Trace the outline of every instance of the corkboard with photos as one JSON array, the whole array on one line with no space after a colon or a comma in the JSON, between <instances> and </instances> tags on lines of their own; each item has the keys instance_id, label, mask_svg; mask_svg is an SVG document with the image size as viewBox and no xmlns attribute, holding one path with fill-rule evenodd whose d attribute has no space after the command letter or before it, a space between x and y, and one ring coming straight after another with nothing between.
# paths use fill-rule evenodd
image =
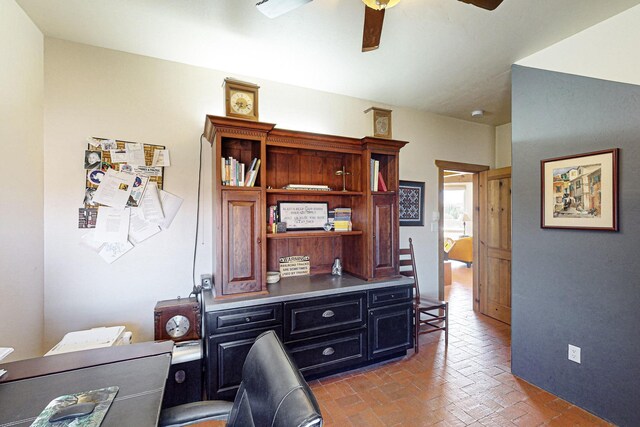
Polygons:
<instances>
[{"instance_id":1,"label":"corkboard with photos","mask_svg":"<svg viewBox=\"0 0 640 427\"><path fill-rule=\"evenodd\" d=\"M166 150L165 146L149 144L142 144L144 151L145 166L132 166L125 162L112 161L111 150L121 151L126 149L127 144L139 144L134 142L100 138L94 137L92 143L88 143L87 152L99 152L100 156L100 167L88 168L85 159L86 177L86 184L84 204L84 208L95 208L100 205L92 201L91 195L98 187L101 177L107 169L113 169L119 171L126 171L134 173L141 173L148 177L150 182L156 182L158 189L163 189L164 166L152 166L155 150Z\"/></svg>"}]
</instances>

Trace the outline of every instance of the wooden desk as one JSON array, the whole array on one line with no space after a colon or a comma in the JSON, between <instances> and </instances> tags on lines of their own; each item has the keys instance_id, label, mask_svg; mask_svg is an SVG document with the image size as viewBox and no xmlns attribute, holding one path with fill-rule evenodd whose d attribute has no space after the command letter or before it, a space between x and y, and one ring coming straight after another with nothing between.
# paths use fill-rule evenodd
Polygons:
<instances>
[{"instance_id":1,"label":"wooden desk","mask_svg":"<svg viewBox=\"0 0 640 427\"><path fill-rule=\"evenodd\" d=\"M0 365L2 369L7 369L8 373L0 384L0 427L11 426L29 426L50 401L59 396L117 385L120 389L101 426L119 427L124 426L149 427L157 425L165 384L171 361L172 341L163 343L148 343L84 351L33 359ZM34 375L28 369L33 369Z\"/></svg>"}]
</instances>

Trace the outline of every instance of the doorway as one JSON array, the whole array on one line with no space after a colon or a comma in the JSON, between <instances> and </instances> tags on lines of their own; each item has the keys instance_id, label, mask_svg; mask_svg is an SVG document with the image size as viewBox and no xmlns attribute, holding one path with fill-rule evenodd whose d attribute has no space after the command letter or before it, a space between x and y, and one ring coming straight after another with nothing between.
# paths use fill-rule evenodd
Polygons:
<instances>
[{"instance_id":1,"label":"doorway","mask_svg":"<svg viewBox=\"0 0 640 427\"><path fill-rule=\"evenodd\" d=\"M473 179L473 173L459 171L445 170L443 180L443 231L444 243L443 247L444 255L443 267L444 275L445 299L449 300L453 297L458 305L462 305L465 310L473 310L473 271L478 267L473 257L473 230L475 226L473 219L474 204L473 199L474 188Z\"/></svg>"},{"instance_id":2,"label":"doorway","mask_svg":"<svg viewBox=\"0 0 640 427\"><path fill-rule=\"evenodd\" d=\"M471 219L472 228L469 234L470 239L469 243L471 247L471 266L477 266L477 262L479 255L478 243L479 205L480 200L479 193L479 173L483 171L489 170L489 166L437 160L435 163L438 169L438 188L439 234L438 240L439 268L439 298L444 300L445 290L445 272L444 267L445 255L444 246L445 242L444 223L444 199L445 171L449 171L463 175L468 175L464 179L470 179L471 203L471 212L465 212ZM479 283L478 268L472 268L472 303L474 311L479 311Z\"/></svg>"},{"instance_id":3,"label":"doorway","mask_svg":"<svg viewBox=\"0 0 640 427\"><path fill-rule=\"evenodd\" d=\"M451 258L464 262L470 269L472 285L471 296L473 310L510 324L511 284L510 272L511 248L511 168L489 170L488 166L436 160L438 171L439 251L439 297L444 300L445 290L445 248L445 241L450 246L464 242L467 249ZM445 187L449 187L450 192L448 201L445 205ZM470 209L468 192L472 192ZM462 234L459 234L460 222L462 222ZM454 265L446 266L447 270Z\"/></svg>"}]
</instances>

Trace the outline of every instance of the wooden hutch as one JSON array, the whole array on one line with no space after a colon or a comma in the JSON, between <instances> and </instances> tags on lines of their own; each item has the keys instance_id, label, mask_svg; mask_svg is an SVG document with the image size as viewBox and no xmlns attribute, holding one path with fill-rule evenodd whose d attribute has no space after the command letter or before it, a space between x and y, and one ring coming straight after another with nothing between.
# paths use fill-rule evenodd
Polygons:
<instances>
[{"instance_id":1,"label":"wooden hutch","mask_svg":"<svg viewBox=\"0 0 640 427\"><path fill-rule=\"evenodd\" d=\"M266 271L277 271L279 258L294 255L309 255L312 275L331 273L332 264L335 258L342 259L343 271L361 279L372 280L398 276L399 221L398 217L399 151L407 142L369 137L360 139L295 131L275 129L275 125L226 117L206 116L205 136L213 146L213 167L214 267L215 299L267 294ZM352 211L352 231L291 231L275 234L267 233L267 207L275 205L280 201L326 201L330 210L337 207L349 207ZM232 157L248 166L254 158L260 159L261 165L253 187L223 186L221 159ZM379 161L379 169L388 191L371 191L370 166L371 159ZM281 189L289 184L328 185L333 191L293 190ZM342 191L342 178L334 173L344 167L351 174L346 176L346 191Z\"/></svg>"}]
</instances>

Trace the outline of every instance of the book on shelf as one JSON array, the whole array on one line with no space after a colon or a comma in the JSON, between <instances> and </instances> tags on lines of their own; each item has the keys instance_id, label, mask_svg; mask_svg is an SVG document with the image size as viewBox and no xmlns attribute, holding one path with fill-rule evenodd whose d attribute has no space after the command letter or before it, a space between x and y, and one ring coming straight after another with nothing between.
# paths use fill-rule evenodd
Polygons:
<instances>
[{"instance_id":1,"label":"book on shelf","mask_svg":"<svg viewBox=\"0 0 640 427\"><path fill-rule=\"evenodd\" d=\"M378 191L378 183L379 165L379 161L374 159L371 159L370 164L370 185L371 191Z\"/></svg>"},{"instance_id":2,"label":"book on shelf","mask_svg":"<svg viewBox=\"0 0 640 427\"><path fill-rule=\"evenodd\" d=\"M261 160L259 159L255 159L255 157L252 163L252 167L248 173L247 176L248 176L245 181L245 186L250 187L254 187L258 175L259 167L260 169Z\"/></svg>"},{"instance_id":3,"label":"book on shelf","mask_svg":"<svg viewBox=\"0 0 640 427\"><path fill-rule=\"evenodd\" d=\"M245 164L240 162L236 159L232 157L226 158L221 158L221 169L222 185L227 186L244 186L244 176Z\"/></svg>"},{"instance_id":4,"label":"book on shelf","mask_svg":"<svg viewBox=\"0 0 640 427\"><path fill-rule=\"evenodd\" d=\"M334 209L334 220L337 221L350 221L351 219L351 208L342 208L338 207Z\"/></svg>"},{"instance_id":5,"label":"book on shelf","mask_svg":"<svg viewBox=\"0 0 640 427\"><path fill-rule=\"evenodd\" d=\"M381 172L378 172L378 191L382 191L384 192L388 191L386 184L384 180Z\"/></svg>"},{"instance_id":6,"label":"book on shelf","mask_svg":"<svg viewBox=\"0 0 640 427\"><path fill-rule=\"evenodd\" d=\"M331 188L325 185L321 185L299 184L290 184L284 187L283 188L283 189L288 190L302 190L323 191L331 191Z\"/></svg>"},{"instance_id":7,"label":"book on shelf","mask_svg":"<svg viewBox=\"0 0 640 427\"><path fill-rule=\"evenodd\" d=\"M267 232L272 233L276 233L278 229L274 226L277 224L278 220L278 212L276 204L268 207L267 212Z\"/></svg>"},{"instance_id":8,"label":"book on shelf","mask_svg":"<svg viewBox=\"0 0 640 427\"><path fill-rule=\"evenodd\" d=\"M352 231L352 225L351 221L339 220L335 220L333 224L334 225L334 229L336 232L343 231Z\"/></svg>"}]
</instances>

